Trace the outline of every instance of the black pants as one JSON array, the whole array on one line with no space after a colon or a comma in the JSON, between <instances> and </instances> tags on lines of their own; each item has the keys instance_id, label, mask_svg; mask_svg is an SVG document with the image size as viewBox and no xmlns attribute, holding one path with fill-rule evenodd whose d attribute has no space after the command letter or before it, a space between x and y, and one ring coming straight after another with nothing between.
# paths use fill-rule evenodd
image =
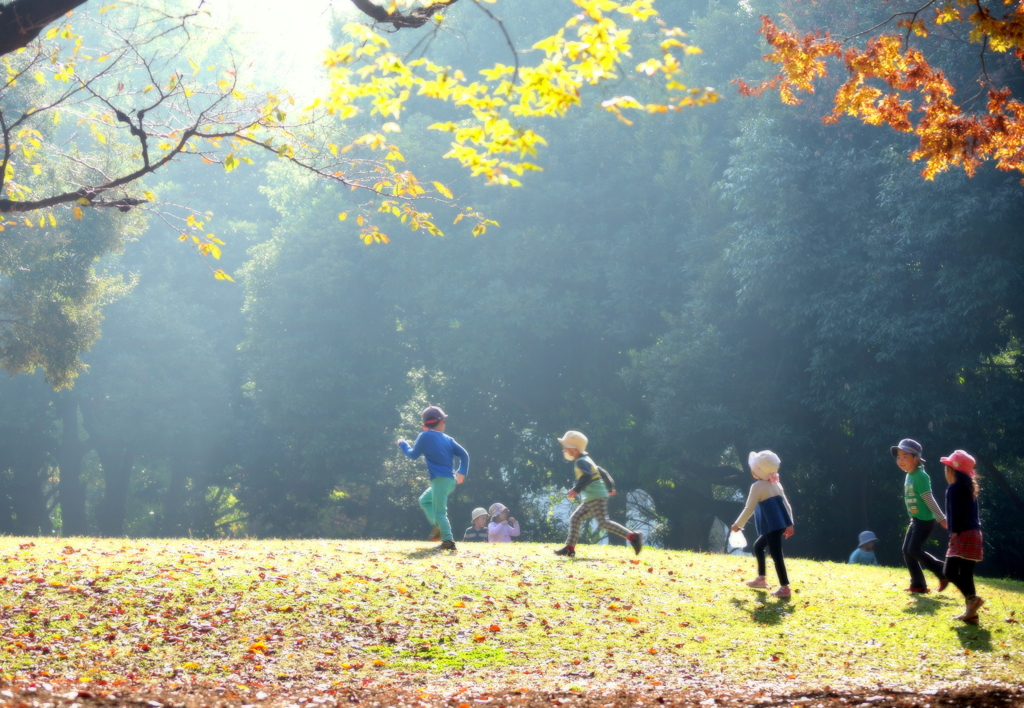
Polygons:
<instances>
[{"instance_id":1,"label":"black pants","mask_svg":"<svg viewBox=\"0 0 1024 708\"><path fill-rule=\"evenodd\" d=\"M923 545L928 539L936 523L935 519L926 521L912 517L905 538L902 550L906 564L910 572L911 577L910 586L916 588L926 588L927 584L922 568L926 569L935 574L939 580L944 580L943 563L935 557L923 550Z\"/></svg>"},{"instance_id":2,"label":"black pants","mask_svg":"<svg viewBox=\"0 0 1024 708\"><path fill-rule=\"evenodd\" d=\"M975 596L976 592L974 580L974 568L977 562L959 557L947 556L943 570L946 578L961 591L965 598L970 598Z\"/></svg>"},{"instance_id":3,"label":"black pants","mask_svg":"<svg viewBox=\"0 0 1024 708\"><path fill-rule=\"evenodd\" d=\"M753 549L757 562L759 576L766 576L766 565L765 548L767 547L774 563L780 585L788 585L789 583L782 550L782 541L784 529L778 529L760 536L754 541Z\"/></svg>"}]
</instances>

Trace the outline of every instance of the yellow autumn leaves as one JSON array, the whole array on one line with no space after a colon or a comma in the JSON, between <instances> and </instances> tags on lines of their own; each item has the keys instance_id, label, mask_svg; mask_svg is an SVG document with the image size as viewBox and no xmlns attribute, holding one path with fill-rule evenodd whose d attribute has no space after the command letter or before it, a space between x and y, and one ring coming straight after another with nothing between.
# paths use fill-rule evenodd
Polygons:
<instances>
[{"instance_id":1,"label":"yellow autumn leaves","mask_svg":"<svg viewBox=\"0 0 1024 708\"><path fill-rule=\"evenodd\" d=\"M652 0L636 0L630 4L611 0L573 0L581 11L569 18L562 29L532 46L544 55L536 65L516 67L499 63L480 72L482 80L469 81L462 71L421 58L407 62L389 50L389 41L362 25L352 24L345 28L354 40L331 52L327 59L332 83L328 109L343 119L358 114L357 102L368 101L371 115L398 120L407 101L414 95L433 98L468 110L472 118L457 123L449 121L432 124L429 128L452 133L454 142L445 157L459 161L474 176L483 176L489 184L517 186L521 183L514 177L541 168L524 158L536 156L539 145L547 145L543 137L520 122L523 118L564 117L570 109L581 104L581 89L619 78L619 66L632 56L631 29L620 27L615 18L616 13L641 24L658 17ZM632 109L655 113L671 111L716 100L717 96L710 88L690 89L675 79L682 69L676 53L689 54L701 51L680 41L684 34L677 28L662 28L661 57L653 57L639 64L636 71L645 76L664 74L669 101L646 104L628 96L611 98L600 104L626 122L623 110Z\"/></svg>"}]
</instances>

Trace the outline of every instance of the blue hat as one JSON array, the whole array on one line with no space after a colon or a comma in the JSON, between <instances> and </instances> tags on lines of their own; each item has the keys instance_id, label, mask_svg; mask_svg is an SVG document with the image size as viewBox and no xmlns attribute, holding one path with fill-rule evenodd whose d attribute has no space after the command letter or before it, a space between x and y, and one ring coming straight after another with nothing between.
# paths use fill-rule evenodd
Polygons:
<instances>
[{"instance_id":1,"label":"blue hat","mask_svg":"<svg viewBox=\"0 0 1024 708\"><path fill-rule=\"evenodd\" d=\"M910 453L918 457L921 462L925 461L923 457L922 458L923 449L920 443L915 440L907 438L900 441L898 445L891 447L891 453L894 458L897 457L900 450Z\"/></svg>"},{"instance_id":2,"label":"blue hat","mask_svg":"<svg viewBox=\"0 0 1024 708\"><path fill-rule=\"evenodd\" d=\"M874 533L870 531L864 531L859 534L858 541L859 546L869 542L878 540Z\"/></svg>"}]
</instances>

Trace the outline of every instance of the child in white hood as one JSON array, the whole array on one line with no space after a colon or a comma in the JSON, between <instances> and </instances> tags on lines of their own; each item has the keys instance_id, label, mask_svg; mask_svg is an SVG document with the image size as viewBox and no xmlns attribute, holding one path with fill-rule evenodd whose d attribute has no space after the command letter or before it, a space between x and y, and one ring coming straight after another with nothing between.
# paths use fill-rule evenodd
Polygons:
<instances>
[{"instance_id":1,"label":"child in white hood","mask_svg":"<svg viewBox=\"0 0 1024 708\"><path fill-rule=\"evenodd\" d=\"M513 537L518 537L520 534L520 528L517 521L513 518L509 518L510 511L502 503L494 503L489 508L489 512L491 520L488 526L488 539L489 543L511 542Z\"/></svg>"},{"instance_id":2,"label":"child in white hood","mask_svg":"<svg viewBox=\"0 0 1024 708\"><path fill-rule=\"evenodd\" d=\"M778 469L781 463L780 458L770 450L749 453L748 462L752 475L757 481L752 484L745 507L732 527L732 531L739 531L753 513L758 537L753 546L758 566L758 577L746 583L751 588L767 588L765 549L770 551L781 586L772 595L782 598L790 598L791 592L782 550L782 539L791 537L794 532L792 510L779 481Z\"/></svg>"}]
</instances>

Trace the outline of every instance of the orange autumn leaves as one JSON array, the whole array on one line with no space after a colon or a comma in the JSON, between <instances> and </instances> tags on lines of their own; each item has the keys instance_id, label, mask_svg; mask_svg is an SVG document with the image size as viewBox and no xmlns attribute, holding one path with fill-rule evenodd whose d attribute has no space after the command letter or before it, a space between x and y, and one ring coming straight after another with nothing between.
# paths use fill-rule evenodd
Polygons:
<instances>
[{"instance_id":1,"label":"orange autumn leaves","mask_svg":"<svg viewBox=\"0 0 1024 708\"><path fill-rule=\"evenodd\" d=\"M854 46L825 32L802 35L782 28L767 16L762 16L761 32L772 49L765 59L779 66L779 74L755 86L737 81L742 95L759 95L766 90L777 91L784 103L799 104L798 92L814 93L815 84L827 75L829 60L841 61L848 76L832 96L833 108L823 121L833 123L843 116L853 117L868 125L885 125L896 131L914 135L919 142L909 157L925 164L921 175L928 180L951 168L961 168L970 176L984 163L992 160L1000 170L1024 171L1024 103L1014 98L1010 89L991 80L984 63L985 53L1012 53L1024 61L1024 0L1007 0L1005 14L997 17L987 7L965 0L929 4L928 10L894 14L886 25L896 29L895 33L870 36L863 46ZM987 100L972 111L956 100L956 89L945 73L913 41L935 33L964 35L979 46L980 82Z\"/></svg>"}]
</instances>

